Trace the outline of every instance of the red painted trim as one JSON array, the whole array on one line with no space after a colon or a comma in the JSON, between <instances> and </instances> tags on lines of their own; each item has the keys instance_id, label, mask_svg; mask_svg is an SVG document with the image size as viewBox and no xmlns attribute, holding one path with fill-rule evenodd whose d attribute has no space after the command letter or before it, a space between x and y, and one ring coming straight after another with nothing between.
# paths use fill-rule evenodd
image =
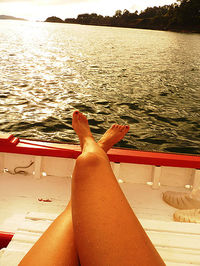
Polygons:
<instances>
[{"instance_id":1,"label":"red painted trim","mask_svg":"<svg viewBox=\"0 0 200 266\"><path fill-rule=\"evenodd\" d=\"M139 164L143 164L161 166L183 167L187 168L191 168L200 169L200 156L184 155L164 153L154 152L147 152L130 150L114 149L116 150L111 149L109 153L109 157L111 161L120 162L132 163Z\"/></svg>"},{"instance_id":2,"label":"red painted trim","mask_svg":"<svg viewBox=\"0 0 200 266\"><path fill-rule=\"evenodd\" d=\"M4 232L0 231L0 249L2 248L6 248L14 235L13 233L8 232Z\"/></svg>"},{"instance_id":3,"label":"red painted trim","mask_svg":"<svg viewBox=\"0 0 200 266\"><path fill-rule=\"evenodd\" d=\"M184 155L155 152L151 152L137 151L125 149L111 149L108 154L110 161L117 162L131 163L140 164L154 165L163 166L171 166L178 167L193 168L200 169L200 156ZM60 157L65 158L72 158L76 159L81 153L80 146L78 145L44 142L40 141L26 140L21 140L17 139L12 136L12 138L7 137L8 143L5 142L5 138L3 141L3 145L0 145L0 152L13 153L22 154L26 154L40 156ZM9 141L9 138L12 142L12 145Z\"/></svg>"}]
</instances>

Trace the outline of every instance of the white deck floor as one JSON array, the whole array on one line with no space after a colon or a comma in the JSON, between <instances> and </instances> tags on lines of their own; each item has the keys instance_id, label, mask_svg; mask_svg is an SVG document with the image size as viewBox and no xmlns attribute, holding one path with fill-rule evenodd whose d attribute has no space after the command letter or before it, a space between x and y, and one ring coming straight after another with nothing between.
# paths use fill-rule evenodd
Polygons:
<instances>
[{"instance_id":1,"label":"white deck floor","mask_svg":"<svg viewBox=\"0 0 200 266\"><path fill-rule=\"evenodd\" d=\"M70 197L70 188L71 178L62 178L50 176L37 180L30 177L6 175L0 176L0 187L1 191L0 198L0 231L14 232L15 235L8 248L1 251L0 266L16 266L24 255L31 247L42 233L52 221L65 207ZM172 217L175 210L162 201L162 192L168 190L178 190L177 188L163 187L158 190L153 190L150 186L142 184L122 183L121 186L131 206L156 248L167 265L178 265L182 266L187 265L200 265L200 224L194 224L174 222ZM39 198L52 200L52 202L46 202L38 201Z\"/></svg>"}]
</instances>

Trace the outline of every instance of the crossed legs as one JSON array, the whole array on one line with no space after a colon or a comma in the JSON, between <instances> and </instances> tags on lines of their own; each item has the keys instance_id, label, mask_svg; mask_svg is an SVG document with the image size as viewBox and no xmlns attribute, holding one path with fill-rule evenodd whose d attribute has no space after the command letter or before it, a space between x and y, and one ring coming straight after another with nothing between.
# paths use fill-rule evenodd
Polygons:
<instances>
[{"instance_id":1,"label":"crossed legs","mask_svg":"<svg viewBox=\"0 0 200 266\"><path fill-rule=\"evenodd\" d=\"M82 153L77 160L72 179L72 211L74 235L81 265L102 265L118 265L122 266L135 265L165 265L157 252L134 214L115 177L112 170L107 156L105 152L94 140L90 131L87 120L85 116L77 112L73 118L73 127L79 137L82 148Z\"/></svg>"},{"instance_id":2,"label":"crossed legs","mask_svg":"<svg viewBox=\"0 0 200 266\"><path fill-rule=\"evenodd\" d=\"M89 127L86 117L77 111L73 115L73 127L79 137L82 150L82 154L77 159L72 179L72 200L66 209L51 225L20 263L20 266L38 265L79 265L79 259L81 265L91 266L89 265L109 265L165 265L149 239L133 212L120 188L112 171L106 152L127 133L128 127L116 125L109 129L99 142L98 145L94 140Z\"/></svg>"}]
</instances>

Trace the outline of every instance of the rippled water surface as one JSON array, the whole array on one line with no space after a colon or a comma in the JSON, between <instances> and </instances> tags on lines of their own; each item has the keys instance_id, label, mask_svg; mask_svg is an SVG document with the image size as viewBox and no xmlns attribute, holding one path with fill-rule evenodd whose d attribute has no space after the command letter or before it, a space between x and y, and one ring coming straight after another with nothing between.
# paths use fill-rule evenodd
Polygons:
<instances>
[{"instance_id":1,"label":"rippled water surface","mask_svg":"<svg viewBox=\"0 0 200 266\"><path fill-rule=\"evenodd\" d=\"M71 120L72 112L77 109L87 114L92 131L97 140L112 123L130 124L131 128L125 139L118 144L118 146L135 149L200 154L200 35L146 30L89 26L62 24L7 21L1 20L0 26L0 130L4 132L10 132L17 136L24 138L38 139L77 143L78 140L71 126Z\"/></svg>"}]
</instances>

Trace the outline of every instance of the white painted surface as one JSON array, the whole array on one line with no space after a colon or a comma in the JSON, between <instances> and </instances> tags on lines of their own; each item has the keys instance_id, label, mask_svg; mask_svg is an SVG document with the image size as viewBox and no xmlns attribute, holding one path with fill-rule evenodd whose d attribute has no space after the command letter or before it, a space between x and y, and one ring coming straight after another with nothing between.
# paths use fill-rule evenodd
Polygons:
<instances>
[{"instance_id":1,"label":"white painted surface","mask_svg":"<svg viewBox=\"0 0 200 266\"><path fill-rule=\"evenodd\" d=\"M193 188L194 190L198 190L200 187L200 170L198 169L199 170L195 169L193 183Z\"/></svg>"},{"instance_id":2,"label":"white painted surface","mask_svg":"<svg viewBox=\"0 0 200 266\"><path fill-rule=\"evenodd\" d=\"M160 181L162 185L178 187L182 187L184 185L182 184L189 185L187 184L191 185L192 179L193 169L189 168L171 167L163 167L162 165L162 173L160 179Z\"/></svg>"},{"instance_id":3,"label":"white painted surface","mask_svg":"<svg viewBox=\"0 0 200 266\"><path fill-rule=\"evenodd\" d=\"M131 183L141 183L146 184L146 182L151 181L152 176L152 172L153 166L149 165L136 164L122 163L121 162L120 167L119 177L122 179L126 182Z\"/></svg>"},{"instance_id":4,"label":"white painted surface","mask_svg":"<svg viewBox=\"0 0 200 266\"><path fill-rule=\"evenodd\" d=\"M161 173L162 171L162 167L155 166L153 167L152 180L152 189L159 189L160 183Z\"/></svg>"}]
</instances>

